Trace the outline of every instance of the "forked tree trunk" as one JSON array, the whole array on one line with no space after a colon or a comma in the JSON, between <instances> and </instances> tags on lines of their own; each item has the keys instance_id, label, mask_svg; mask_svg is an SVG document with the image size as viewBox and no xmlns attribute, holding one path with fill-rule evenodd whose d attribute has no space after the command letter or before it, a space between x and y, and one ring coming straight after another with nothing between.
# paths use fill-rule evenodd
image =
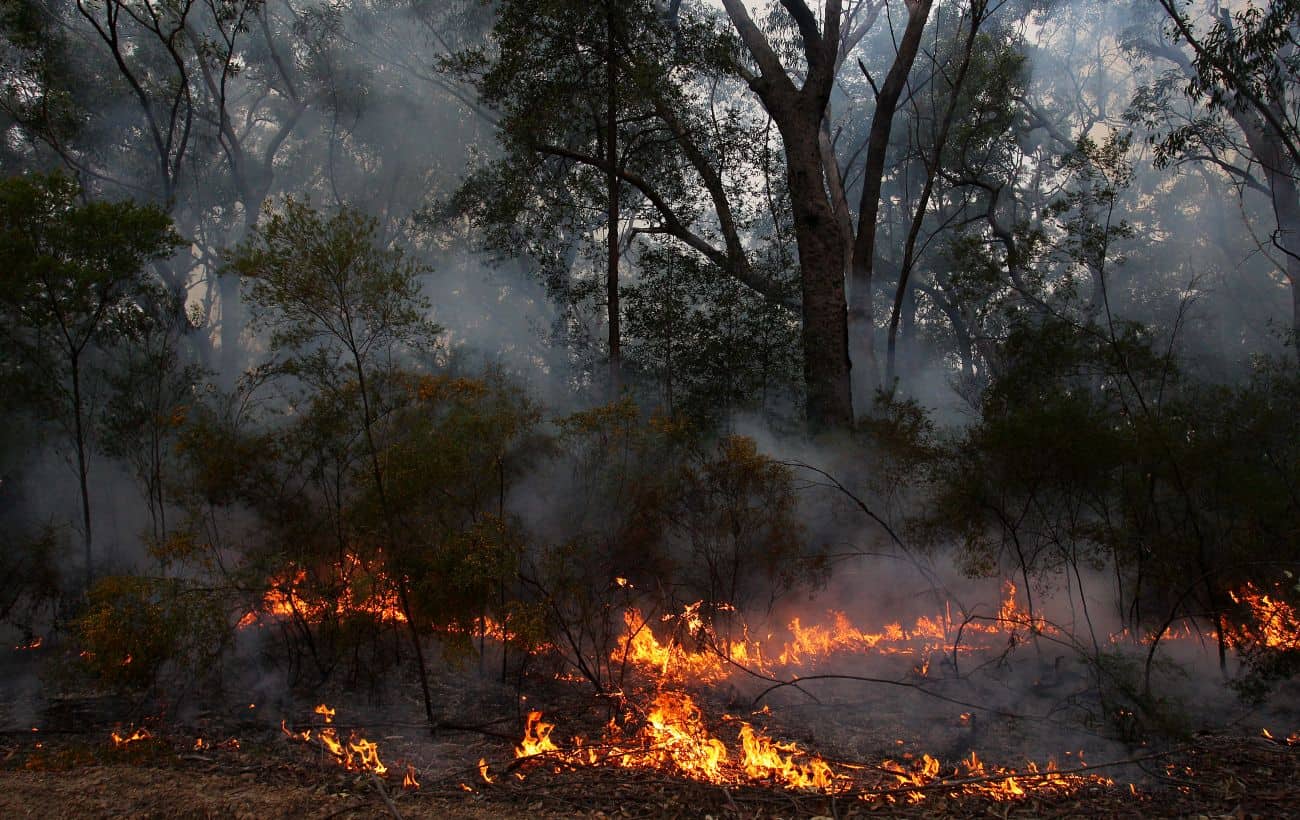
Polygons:
<instances>
[{"instance_id":1,"label":"forked tree trunk","mask_svg":"<svg viewBox=\"0 0 1300 820\"><path fill-rule=\"evenodd\" d=\"M911 0L908 4L908 22L898 46L896 57L877 96L869 133L859 214L851 267L850 328L858 354L859 374L856 393L859 404L870 401L875 391L882 388L875 346L875 320L873 302L873 278L876 253L876 233L880 207L880 197L894 117L918 51L934 0Z\"/></svg>"}]
</instances>

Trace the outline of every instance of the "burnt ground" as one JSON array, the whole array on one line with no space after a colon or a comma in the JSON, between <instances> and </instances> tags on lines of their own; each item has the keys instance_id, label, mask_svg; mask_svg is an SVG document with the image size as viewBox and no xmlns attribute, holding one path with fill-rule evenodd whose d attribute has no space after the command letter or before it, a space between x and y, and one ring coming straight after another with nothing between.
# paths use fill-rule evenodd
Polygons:
<instances>
[{"instance_id":1,"label":"burnt ground","mask_svg":"<svg viewBox=\"0 0 1300 820\"><path fill-rule=\"evenodd\" d=\"M481 732L442 732L432 741L417 729L370 731L392 771L386 779L345 770L318 748L291 741L278 730L246 724L210 727L209 747L196 752L194 730L156 728L153 738L115 749L103 728L49 732L8 732L0 736L0 816L296 818L408 817L413 818L554 817L855 817L1148 817L1267 818L1300 817L1300 746L1261 737L1204 735L1160 751L1135 754L1125 768L1141 772L1138 778L1118 777L1113 784L1090 782L1064 789L1036 788L1031 779L1020 778L1029 794L1006 802L984 795L960 795L950 786L931 788L916 806L882 774L877 785L887 794L870 803L755 786L723 788L651 772L608 768L572 768L534 760L515 769L527 778L512 778L510 742ZM417 766L420 789L403 791L400 778L410 748L427 762ZM481 756L493 761L497 783L489 785L478 779L474 762Z\"/></svg>"}]
</instances>

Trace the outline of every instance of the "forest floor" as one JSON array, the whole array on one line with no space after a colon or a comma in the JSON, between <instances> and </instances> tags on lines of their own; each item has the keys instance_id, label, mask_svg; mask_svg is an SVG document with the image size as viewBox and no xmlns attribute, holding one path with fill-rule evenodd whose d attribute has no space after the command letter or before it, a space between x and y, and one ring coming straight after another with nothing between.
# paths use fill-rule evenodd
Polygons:
<instances>
[{"instance_id":1,"label":"forest floor","mask_svg":"<svg viewBox=\"0 0 1300 820\"><path fill-rule=\"evenodd\" d=\"M474 767L419 770L420 789L403 790L400 758L393 758L388 780L345 770L319 752L264 729L234 743L228 738L197 752L193 735L160 733L149 740L114 749L105 737L81 733L7 733L0 737L0 817L264 818L319 818L399 817L420 818L555 817L1002 817L1120 817L1269 818L1300 817L1300 747L1262 737L1202 736L1167 750L1142 786L1091 784L1065 792L1030 789L1025 797L1002 801L983 795L953 797L937 790L913 806L904 799L869 803L753 786L724 788L650 772L608 768L552 769L532 763L525 781L498 776L496 785L481 782ZM471 758L479 747L502 743L450 732L437 741Z\"/></svg>"}]
</instances>

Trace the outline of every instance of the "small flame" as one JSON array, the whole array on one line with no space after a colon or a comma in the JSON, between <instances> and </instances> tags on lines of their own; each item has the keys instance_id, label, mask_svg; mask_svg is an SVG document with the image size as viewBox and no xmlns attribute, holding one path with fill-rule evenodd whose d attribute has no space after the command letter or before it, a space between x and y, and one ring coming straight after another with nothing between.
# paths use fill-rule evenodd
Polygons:
<instances>
[{"instance_id":1,"label":"small flame","mask_svg":"<svg viewBox=\"0 0 1300 820\"><path fill-rule=\"evenodd\" d=\"M412 765L407 763L402 785L405 790L417 790L421 787L416 776L416 768Z\"/></svg>"},{"instance_id":2,"label":"small flame","mask_svg":"<svg viewBox=\"0 0 1300 820\"><path fill-rule=\"evenodd\" d=\"M388 769L379 756L378 744L358 735L353 731L346 742L341 740L335 727L331 726L337 711L323 703L316 706L312 712L322 717L327 725L316 732L315 736L323 749L331 755L348 770L353 771L369 772L382 776L387 774ZM313 738L313 730L309 728L301 731L296 731L289 728L286 721L281 719L281 731L292 740L307 743Z\"/></svg>"},{"instance_id":3,"label":"small flame","mask_svg":"<svg viewBox=\"0 0 1300 820\"><path fill-rule=\"evenodd\" d=\"M123 735L114 730L111 734L111 740L114 748L123 748L133 743L149 740L153 738L152 734L146 729L142 727L136 729L128 735Z\"/></svg>"},{"instance_id":4,"label":"small flame","mask_svg":"<svg viewBox=\"0 0 1300 820\"><path fill-rule=\"evenodd\" d=\"M531 711L528 716L523 739L520 745L516 747L515 753L517 758L527 757L548 752L558 751L558 747L550 740L550 735L554 728L554 724L543 722L541 711Z\"/></svg>"}]
</instances>

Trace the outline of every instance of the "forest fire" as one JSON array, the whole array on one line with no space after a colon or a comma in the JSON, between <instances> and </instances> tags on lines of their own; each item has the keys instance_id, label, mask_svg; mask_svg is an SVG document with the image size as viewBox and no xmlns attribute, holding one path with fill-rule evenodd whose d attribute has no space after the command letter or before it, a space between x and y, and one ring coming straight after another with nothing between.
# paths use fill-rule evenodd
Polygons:
<instances>
[{"instance_id":1,"label":"forest fire","mask_svg":"<svg viewBox=\"0 0 1300 820\"><path fill-rule=\"evenodd\" d=\"M541 712L533 711L528 716L522 741L515 749L516 759L540 756L572 766L612 766L663 771L698 780L723 785L750 781L777 783L788 788L828 790L833 786L830 766L814 756L806 763L796 763L795 758L808 756L794 744L776 742L754 730L750 724L727 717L724 721L739 723L739 754L707 729L704 713L689 694L677 691L663 691L656 694L637 731L628 735L612 720L600 742L593 744L582 738L574 738L574 749L563 750L550 737L556 725L543 721ZM480 774L486 783L493 783L485 761L479 761ZM636 719L630 711L625 717L629 723Z\"/></svg>"},{"instance_id":2,"label":"forest fire","mask_svg":"<svg viewBox=\"0 0 1300 820\"><path fill-rule=\"evenodd\" d=\"M657 679L699 683L716 682L741 669L769 674L778 669L811 669L833 656L853 655L910 656L916 659L915 669L920 674L927 672L932 652L971 652L990 649L988 642L977 642L971 637L999 635L1012 642L1030 634L1051 634L1056 630L1041 617L1031 617L1016 604L1017 586L1009 580L1003 583L1003 597L996 615L955 621L949 607L939 615L918 617L910 628L893 621L871 631L857 627L844 612L829 611L827 623L805 625L800 617L793 617L787 626L789 637L782 641L771 635L765 640L751 639L748 628L736 639L720 637L701 615L701 601L688 605L679 614L663 616L663 621L671 625L671 636L661 641L638 609L628 609L624 616L625 629L611 658L616 662L626 661ZM696 648L687 648L685 637L691 638Z\"/></svg>"},{"instance_id":3,"label":"forest fire","mask_svg":"<svg viewBox=\"0 0 1300 820\"><path fill-rule=\"evenodd\" d=\"M122 734L116 731L111 732L110 737L112 745L115 749L121 749L133 744L154 739L153 735L146 729L142 727L134 730L128 734Z\"/></svg>"},{"instance_id":4,"label":"forest fire","mask_svg":"<svg viewBox=\"0 0 1300 820\"><path fill-rule=\"evenodd\" d=\"M404 623L406 619L391 580L382 570L382 555L368 564L356 554L349 551L342 560L331 565L327 591L323 589L314 593L308 591L308 570L300 568L271 579L259 607L244 614L236 626L242 630L261 622L265 618L276 620L299 618L309 623L320 623L328 616L366 615L382 622Z\"/></svg>"},{"instance_id":5,"label":"forest fire","mask_svg":"<svg viewBox=\"0 0 1300 820\"><path fill-rule=\"evenodd\" d=\"M997 614L956 622L948 606L941 615L919 617L908 628L896 621L870 631L855 626L845 613L832 611L826 623L806 625L798 618L790 619L787 638L753 639L744 628L740 640L720 640L698 602L660 619L668 636L660 638L639 610L627 609L612 660L627 663L640 672L654 689L642 707L630 695L621 721L611 720L599 738L575 737L563 747L555 739L556 723L544 720L542 711L530 711L514 755L519 762L532 758L563 768L614 767L655 771L722 786L767 785L800 792L853 798L868 802L916 804L938 794L1009 802L1035 795L1065 795L1088 787L1111 787L1113 780L1090 771L1080 755L1077 767L1062 772L1055 759L1012 767L988 765L974 750L949 765L927 752L870 765L830 762L790 741L777 740L747 720L725 715L712 727L697 699L682 688L716 684L741 668L768 676L776 671L812 668L836 656L912 657L912 675L927 675L932 653L988 651L997 647L995 636L1013 644L1033 634L1053 636L1058 629L1039 616L1032 616L1018 605L1016 584L1006 581ZM1258 602L1257 622L1287 624L1292 611L1244 589L1238 599ZM484 785L497 782L482 758L477 766ZM1167 632L1165 640L1192 636L1190 629ZM972 713L963 712L959 724L972 726Z\"/></svg>"},{"instance_id":6,"label":"forest fire","mask_svg":"<svg viewBox=\"0 0 1300 820\"><path fill-rule=\"evenodd\" d=\"M760 785L853 798L867 802L919 803L932 794L977 796L998 801L1015 800L1032 794L1063 793L1089 786L1113 786L1113 780L1087 771L1086 765L1070 772L1061 772L1053 759L1043 766L1030 762L1020 769L988 766L974 751L949 768L929 754L908 755L908 763L887 759L872 767L850 763L833 764L800 748L796 743L776 741L747 722L726 715L721 723L738 726L731 746L708 730L703 713L690 695L679 692L659 692L638 731L628 737L612 722L599 744L575 737L572 750L559 748L550 738L555 725L542 721L540 712L529 713L523 739L515 752L518 759L533 758L574 768L609 766L659 771L720 786ZM479 760L479 773L485 784L495 783L485 760ZM885 775L884 781L866 774Z\"/></svg>"},{"instance_id":7,"label":"forest fire","mask_svg":"<svg viewBox=\"0 0 1300 820\"><path fill-rule=\"evenodd\" d=\"M340 740L337 730L331 725L337 711L323 703L314 707L314 713L320 716L326 725L314 730L310 728L298 731L289 728L286 721L281 720L281 732L292 740L310 744L314 733L322 749L332 756L339 764L349 771L366 772L386 777L388 769L379 757L378 744L360 736L354 730L346 741ZM414 780L413 772L408 769L404 779Z\"/></svg>"},{"instance_id":8,"label":"forest fire","mask_svg":"<svg viewBox=\"0 0 1300 820\"><path fill-rule=\"evenodd\" d=\"M1232 646L1245 649L1252 648L1280 651L1291 651L1300 650L1300 614L1287 602L1259 590L1254 583L1248 582L1239 589L1229 593L1232 601L1248 611L1250 616L1224 636Z\"/></svg>"}]
</instances>

